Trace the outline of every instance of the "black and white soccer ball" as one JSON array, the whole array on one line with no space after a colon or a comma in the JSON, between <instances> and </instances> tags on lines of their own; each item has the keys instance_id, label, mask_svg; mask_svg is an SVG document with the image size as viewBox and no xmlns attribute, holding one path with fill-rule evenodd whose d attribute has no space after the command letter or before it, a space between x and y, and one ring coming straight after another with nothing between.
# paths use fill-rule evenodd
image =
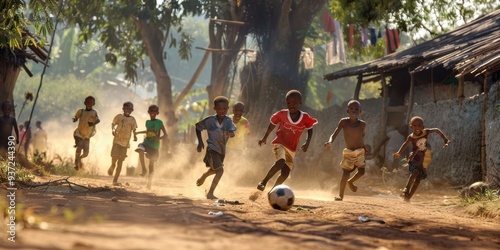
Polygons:
<instances>
[{"instance_id":1,"label":"black and white soccer ball","mask_svg":"<svg viewBox=\"0 0 500 250\"><path fill-rule=\"evenodd\" d=\"M269 203L274 209L286 211L292 207L294 203L294 194L292 190L286 185L282 184L274 187L268 194L268 199Z\"/></svg>"}]
</instances>

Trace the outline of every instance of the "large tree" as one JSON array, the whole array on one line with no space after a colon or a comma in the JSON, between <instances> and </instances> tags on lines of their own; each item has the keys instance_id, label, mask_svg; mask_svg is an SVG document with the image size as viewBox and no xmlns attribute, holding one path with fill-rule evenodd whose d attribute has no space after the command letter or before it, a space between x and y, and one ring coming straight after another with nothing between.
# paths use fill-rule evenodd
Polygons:
<instances>
[{"instance_id":1,"label":"large tree","mask_svg":"<svg viewBox=\"0 0 500 250\"><path fill-rule=\"evenodd\" d=\"M113 64L121 63L124 67L125 73L125 78L133 82L137 82L137 69L143 67L145 55L149 58L150 66L155 78L160 112L166 119L167 129L174 139L177 132L177 120L175 114L176 107L184 97L185 93L174 97L172 90L172 82L164 61L169 59L166 49L172 47L177 47L181 59L189 59L191 50L191 36L183 31L182 26L183 17L201 15L204 11L202 2L197 0L169 1L144 0L94 1L67 0L63 9L64 15L69 25L76 25L80 30L80 41L87 42L93 39L99 39L104 45L108 51L105 57L107 62ZM176 37L171 31L175 29ZM192 86L186 86L188 89Z\"/></svg>"},{"instance_id":2,"label":"large tree","mask_svg":"<svg viewBox=\"0 0 500 250\"><path fill-rule=\"evenodd\" d=\"M2 0L0 3L0 95L0 101L13 101L13 92L21 67L30 75L32 75L25 64L30 61L44 63L47 57L47 51L43 48L44 44L44 39L53 29L52 19L47 17L57 9L57 1L49 0L30 1L29 6L26 6L25 2L21 0Z\"/></svg>"},{"instance_id":3,"label":"large tree","mask_svg":"<svg viewBox=\"0 0 500 250\"><path fill-rule=\"evenodd\" d=\"M298 1L288 0L256 0L246 2L247 15L246 22L250 27L250 31L255 37L259 46L259 50L256 86L247 86L247 88L256 90L251 94L249 106L252 113L251 118L260 123L256 126L265 125L268 121L268 117L273 110L283 107L286 92L291 89L296 89L304 93L307 85L307 79L302 78L299 73L301 52L309 29L314 18L325 6L326 0L317 0L313 1L305 0Z\"/></svg>"}]
</instances>

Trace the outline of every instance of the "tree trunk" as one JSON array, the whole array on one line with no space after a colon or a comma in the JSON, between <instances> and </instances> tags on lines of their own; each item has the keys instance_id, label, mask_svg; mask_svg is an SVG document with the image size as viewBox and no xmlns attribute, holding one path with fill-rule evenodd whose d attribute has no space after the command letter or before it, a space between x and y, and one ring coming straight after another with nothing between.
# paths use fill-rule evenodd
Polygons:
<instances>
[{"instance_id":1,"label":"tree trunk","mask_svg":"<svg viewBox=\"0 0 500 250\"><path fill-rule=\"evenodd\" d=\"M271 44L269 50L261 52L262 61L261 70L259 73L260 96L259 100L251 110L251 117L255 122L257 129L263 128L268 125L270 115L274 112L285 107L285 93L294 88L302 92L304 97L307 82L300 82L298 75L300 56L304 42L305 37L304 35L309 28L315 16L325 6L325 0L311 1L301 1L296 5L292 5L294 1L288 0L282 0L279 15L274 17L277 21L271 23L276 23L275 32L273 32L270 38Z\"/></svg>"},{"instance_id":2,"label":"tree trunk","mask_svg":"<svg viewBox=\"0 0 500 250\"><path fill-rule=\"evenodd\" d=\"M11 63L0 61L0 102L6 101L13 102L13 93L15 86L20 70L20 68Z\"/></svg>"},{"instance_id":3,"label":"tree trunk","mask_svg":"<svg viewBox=\"0 0 500 250\"><path fill-rule=\"evenodd\" d=\"M160 111L160 115L166 118L165 125L171 143L176 143L176 141L178 130L177 119L175 116L175 111L177 107L173 106L172 84L171 79L166 68L163 58L163 46L161 38L157 34L161 31L155 30L155 27L150 27L146 21L135 19L137 27L139 29L145 45L148 56L151 61L151 69L156 78L157 88L158 106ZM164 156L169 152L168 145L162 145L161 152L162 150Z\"/></svg>"}]
</instances>

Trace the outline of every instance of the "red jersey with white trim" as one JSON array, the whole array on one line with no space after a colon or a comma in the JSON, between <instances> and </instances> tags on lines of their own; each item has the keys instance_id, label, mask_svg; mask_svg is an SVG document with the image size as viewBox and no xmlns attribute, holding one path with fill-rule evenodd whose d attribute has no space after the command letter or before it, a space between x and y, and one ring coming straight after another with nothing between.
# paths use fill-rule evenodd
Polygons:
<instances>
[{"instance_id":1,"label":"red jersey with white trim","mask_svg":"<svg viewBox=\"0 0 500 250\"><path fill-rule=\"evenodd\" d=\"M293 122L289 114L289 109L284 109L277 112L271 116L270 120L271 124L278 126L276 134L276 138L272 142L272 144L280 144L287 148L293 152L295 152L299 142L300 137L304 129L308 130L312 128L316 123L318 123L317 119L311 117L308 113L300 111L300 115L299 119L295 122Z\"/></svg>"}]
</instances>

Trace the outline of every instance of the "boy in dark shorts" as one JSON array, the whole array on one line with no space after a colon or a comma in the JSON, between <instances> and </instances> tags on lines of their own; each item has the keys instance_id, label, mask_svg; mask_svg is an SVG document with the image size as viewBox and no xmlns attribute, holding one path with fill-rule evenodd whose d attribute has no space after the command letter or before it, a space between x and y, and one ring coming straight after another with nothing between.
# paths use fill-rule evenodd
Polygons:
<instances>
[{"instance_id":1,"label":"boy in dark shorts","mask_svg":"<svg viewBox=\"0 0 500 250\"><path fill-rule=\"evenodd\" d=\"M437 133L444 141L444 147L447 147L451 141L446 137L440 129L436 128L424 128L424 120L418 116L414 116L410 121L410 127L413 132L407 137L405 141L397 152L393 154L394 159L398 159L400 157L400 153L411 143L412 147L412 151L408 158L410 176L404 189L401 195L407 203L412 198L417 189L421 180L426 178L427 176L426 170L431 160L431 149L427 139L428 135L432 133Z\"/></svg>"},{"instance_id":2,"label":"boy in dark shorts","mask_svg":"<svg viewBox=\"0 0 500 250\"><path fill-rule=\"evenodd\" d=\"M132 132L134 135L134 141L137 141L136 131L137 125L135 118L131 116L133 109L133 104L130 102L125 102L123 105L123 114L119 114L115 116L111 125L113 138L113 144L111 152L112 164L108 171L109 176L113 175L114 170L116 165L116 172L113 181L113 185L119 185L118 180L119 176L121 172L122 166L124 160L127 156L127 151L130 146L130 142L129 144Z\"/></svg>"},{"instance_id":3,"label":"boy in dark shorts","mask_svg":"<svg viewBox=\"0 0 500 250\"><path fill-rule=\"evenodd\" d=\"M210 188L206 196L209 199L218 199L214 194L214 191L218 184L224 172L223 164L226 153L226 144L230 137L234 137L236 128L231 118L227 114L229 107L229 100L223 96L219 96L214 99L213 103L216 114L205 118L196 124L196 133L198 141L197 151L200 152L204 149L204 145L200 131L207 130L208 135L206 155L205 153L204 162L208 169L196 182L196 186L201 186L207 177L215 174Z\"/></svg>"},{"instance_id":4,"label":"boy in dark shorts","mask_svg":"<svg viewBox=\"0 0 500 250\"><path fill-rule=\"evenodd\" d=\"M151 188L152 176L154 172L154 163L158 160L159 154L160 144L160 140L166 140L168 137L166 130L162 121L155 118L159 113L159 109L157 105L150 105L148 109L148 113L151 119L146 121L146 131L135 132L134 135L140 134L142 133L146 134L144 141L138 145L138 147L135 151L139 153L139 157L142 169L140 176L145 176L147 172L145 165L145 154L149 161L149 174L147 184L147 188ZM160 133L163 132L163 135Z\"/></svg>"}]
</instances>

